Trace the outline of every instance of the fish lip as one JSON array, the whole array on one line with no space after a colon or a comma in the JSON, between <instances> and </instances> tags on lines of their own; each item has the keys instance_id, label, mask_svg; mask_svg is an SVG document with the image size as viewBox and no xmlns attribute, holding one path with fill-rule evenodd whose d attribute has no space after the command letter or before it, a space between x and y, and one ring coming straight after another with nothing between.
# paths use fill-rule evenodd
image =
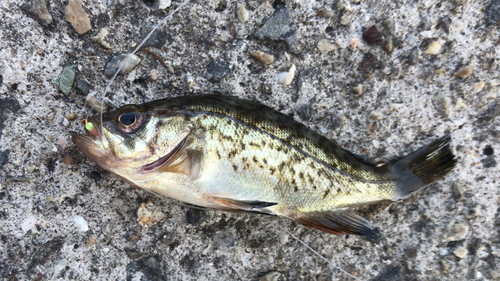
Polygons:
<instances>
[{"instance_id":1,"label":"fish lip","mask_svg":"<svg viewBox=\"0 0 500 281\"><path fill-rule=\"evenodd\" d=\"M100 124L95 117L90 117L86 120L92 123L96 129L97 135L91 133L89 130L85 129L85 134L79 134L75 132L71 132L71 139L73 143L77 146L79 150L83 152L87 157L91 159L95 162L101 157L101 154L104 154L104 149L102 139L102 130Z\"/></svg>"},{"instance_id":2,"label":"fish lip","mask_svg":"<svg viewBox=\"0 0 500 281\"><path fill-rule=\"evenodd\" d=\"M88 118L87 121L92 123L97 132L97 135L92 134L89 130L85 129L85 135L91 138L95 141L102 142L102 132L101 123L93 116L92 116Z\"/></svg>"}]
</instances>

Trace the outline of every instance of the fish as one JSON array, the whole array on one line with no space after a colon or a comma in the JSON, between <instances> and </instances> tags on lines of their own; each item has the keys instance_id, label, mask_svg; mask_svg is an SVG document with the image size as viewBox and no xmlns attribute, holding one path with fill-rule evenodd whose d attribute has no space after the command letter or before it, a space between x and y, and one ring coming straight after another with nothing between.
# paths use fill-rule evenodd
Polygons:
<instances>
[{"instance_id":1,"label":"fish","mask_svg":"<svg viewBox=\"0 0 500 281\"><path fill-rule=\"evenodd\" d=\"M337 235L352 234L374 239L380 236L379 230L355 212L358 206L387 200L396 201L405 198L447 175L455 166L457 161L450 146L451 138L448 134L404 157L396 158L384 163L372 164L342 148L333 141L308 128L294 119L260 103L229 96L202 95L177 97L153 101L139 105L126 105L112 112L84 119L85 134L72 133L72 140L78 149L99 166L134 186L193 205L221 210L250 212L274 215L290 219L307 227Z\"/></svg>"}]
</instances>

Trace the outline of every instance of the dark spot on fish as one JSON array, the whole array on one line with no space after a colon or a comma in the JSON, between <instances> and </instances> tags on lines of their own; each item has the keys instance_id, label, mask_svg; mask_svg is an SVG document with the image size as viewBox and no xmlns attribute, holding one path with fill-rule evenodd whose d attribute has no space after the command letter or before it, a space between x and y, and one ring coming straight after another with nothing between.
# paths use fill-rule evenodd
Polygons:
<instances>
[{"instance_id":1,"label":"dark spot on fish","mask_svg":"<svg viewBox=\"0 0 500 281\"><path fill-rule=\"evenodd\" d=\"M259 165L259 168L263 169L265 167L263 165Z\"/></svg>"},{"instance_id":2,"label":"dark spot on fish","mask_svg":"<svg viewBox=\"0 0 500 281\"><path fill-rule=\"evenodd\" d=\"M266 143L263 139L262 141L262 146L265 147L266 145Z\"/></svg>"},{"instance_id":3,"label":"dark spot on fish","mask_svg":"<svg viewBox=\"0 0 500 281\"><path fill-rule=\"evenodd\" d=\"M315 190L317 190L317 186L316 185L312 185L312 188Z\"/></svg>"},{"instance_id":4,"label":"dark spot on fish","mask_svg":"<svg viewBox=\"0 0 500 281\"><path fill-rule=\"evenodd\" d=\"M274 167L271 167L270 170L271 175L275 175L274 174L276 170Z\"/></svg>"},{"instance_id":5,"label":"dark spot on fish","mask_svg":"<svg viewBox=\"0 0 500 281\"><path fill-rule=\"evenodd\" d=\"M267 165L267 159L264 158L262 159L263 163Z\"/></svg>"},{"instance_id":6,"label":"dark spot on fish","mask_svg":"<svg viewBox=\"0 0 500 281\"><path fill-rule=\"evenodd\" d=\"M259 148L262 147L258 144L254 142L249 142L249 145L255 147Z\"/></svg>"},{"instance_id":7,"label":"dark spot on fish","mask_svg":"<svg viewBox=\"0 0 500 281\"><path fill-rule=\"evenodd\" d=\"M184 121L185 121L189 122L191 119L191 117L189 115L185 114L184 117Z\"/></svg>"},{"instance_id":8,"label":"dark spot on fish","mask_svg":"<svg viewBox=\"0 0 500 281\"><path fill-rule=\"evenodd\" d=\"M247 157L242 157L241 161L245 163L249 160L248 159Z\"/></svg>"},{"instance_id":9,"label":"dark spot on fish","mask_svg":"<svg viewBox=\"0 0 500 281\"><path fill-rule=\"evenodd\" d=\"M278 167L279 170L283 170L286 165L285 162L281 162Z\"/></svg>"},{"instance_id":10,"label":"dark spot on fish","mask_svg":"<svg viewBox=\"0 0 500 281\"><path fill-rule=\"evenodd\" d=\"M212 132L217 130L217 128L214 124L210 124L208 127L208 131L211 131Z\"/></svg>"},{"instance_id":11,"label":"dark spot on fish","mask_svg":"<svg viewBox=\"0 0 500 281\"><path fill-rule=\"evenodd\" d=\"M294 185L295 187L296 183L295 179L292 179L292 185Z\"/></svg>"},{"instance_id":12,"label":"dark spot on fish","mask_svg":"<svg viewBox=\"0 0 500 281\"><path fill-rule=\"evenodd\" d=\"M222 159L221 155L220 154L219 150L216 150L216 154L218 158L218 159Z\"/></svg>"},{"instance_id":13,"label":"dark spot on fish","mask_svg":"<svg viewBox=\"0 0 500 281\"><path fill-rule=\"evenodd\" d=\"M323 199L325 199L328 195L330 193L330 189L326 189L323 195Z\"/></svg>"},{"instance_id":14,"label":"dark spot on fish","mask_svg":"<svg viewBox=\"0 0 500 281\"><path fill-rule=\"evenodd\" d=\"M244 144L246 143L242 142L239 144L241 145L241 149L242 151L245 150L246 145Z\"/></svg>"},{"instance_id":15,"label":"dark spot on fish","mask_svg":"<svg viewBox=\"0 0 500 281\"><path fill-rule=\"evenodd\" d=\"M302 179L304 179L304 175L303 172L300 172L299 174L299 178Z\"/></svg>"},{"instance_id":16,"label":"dark spot on fish","mask_svg":"<svg viewBox=\"0 0 500 281\"><path fill-rule=\"evenodd\" d=\"M231 166L233 167L233 171L237 171L238 169L238 167L234 164Z\"/></svg>"},{"instance_id":17,"label":"dark spot on fish","mask_svg":"<svg viewBox=\"0 0 500 281\"><path fill-rule=\"evenodd\" d=\"M314 181L312 177L308 174L307 173L308 180L311 185L315 184L314 183Z\"/></svg>"},{"instance_id":18,"label":"dark spot on fish","mask_svg":"<svg viewBox=\"0 0 500 281\"><path fill-rule=\"evenodd\" d=\"M279 153L282 149L282 147L281 146L277 146L276 149Z\"/></svg>"},{"instance_id":19,"label":"dark spot on fish","mask_svg":"<svg viewBox=\"0 0 500 281\"><path fill-rule=\"evenodd\" d=\"M298 192L299 190L297 186L295 184L294 188L294 192Z\"/></svg>"},{"instance_id":20,"label":"dark spot on fish","mask_svg":"<svg viewBox=\"0 0 500 281\"><path fill-rule=\"evenodd\" d=\"M252 156L254 157L252 159L254 163L257 163L258 162L258 158L257 160L256 156Z\"/></svg>"},{"instance_id":21,"label":"dark spot on fish","mask_svg":"<svg viewBox=\"0 0 500 281\"><path fill-rule=\"evenodd\" d=\"M237 153L237 151L235 150L233 150L228 153L228 158L230 159L234 157Z\"/></svg>"},{"instance_id":22,"label":"dark spot on fish","mask_svg":"<svg viewBox=\"0 0 500 281\"><path fill-rule=\"evenodd\" d=\"M230 136L222 134L220 134L220 137L225 140L232 142L233 140L234 139Z\"/></svg>"}]
</instances>

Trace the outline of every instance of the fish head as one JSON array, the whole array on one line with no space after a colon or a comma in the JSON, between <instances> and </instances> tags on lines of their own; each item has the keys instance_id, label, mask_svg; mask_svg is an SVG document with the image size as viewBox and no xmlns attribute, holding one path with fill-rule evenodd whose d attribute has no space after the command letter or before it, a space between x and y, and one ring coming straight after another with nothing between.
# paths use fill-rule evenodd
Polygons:
<instances>
[{"instance_id":1,"label":"fish head","mask_svg":"<svg viewBox=\"0 0 500 281\"><path fill-rule=\"evenodd\" d=\"M86 135L73 134L72 141L85 155L104 169L132 182L147 179L161 172L161 168L172 164L182 153L187 144L187 140L192 128L188 117L168 108L156 108L146 104L144 105L126 105L113 112L93 117L83 120Z\"/></svg>"}]
</instances>

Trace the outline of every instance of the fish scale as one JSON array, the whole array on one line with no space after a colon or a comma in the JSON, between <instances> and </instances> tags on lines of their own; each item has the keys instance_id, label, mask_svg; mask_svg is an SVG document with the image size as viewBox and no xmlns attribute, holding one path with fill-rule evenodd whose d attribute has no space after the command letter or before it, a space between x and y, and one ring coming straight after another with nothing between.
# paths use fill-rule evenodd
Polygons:
<instances>
[{"instance_id":1,"label":"fish scale","mask_svg":"<svg viewBox=\"0 0 500 281\"><path fill-rule=\"evenodd\" d=\"M281 180L272 187L275 193L262 194L258 188L253 189L252 192L246 193L251 198L241 198L246 200L257 197L261 200L273 202L277 200L286 201L288 210L290 205L299 211L320 210L329 210L345 207L350 205L363 203L367 200L391 198L394 194L393 188L367 188L366 184L364 179L356 179L351 175L347 175L320 162L306 156L304 151L282 140L284 136L289 134L282 133L280 138L275 137L276 128L270 129L270 124L262 125L256 128L253 122L234 113L222 115L221 110L217 111L206 107L201 108L195 108L195 112L202 109L209 117L200 119L201 127L223 128L222 130L216 129L206 131L205 139L211 139L216 141L205 144L208 150L213 149L226 156L222 161L233 162L234 177L239 178L238 170L247 170L255 174L273 174ZM310 175L312 184L299 177L300 173ZM253 157L266 160L267 164L262 161L251 161ZM385 182L381 184L394 187L394 183ZM234 194L242 194L242 190L235 189ZM263 142L267 145L253 145ZM268 130L256 130L263 127ZM224 147L224 151L220 152L220 147ZM239 117L243 120L232 120ZM241 149L243 143L246 149ZM360 181L363 186L359 189ZM382 185L378 183L371 186ZM282 207L277 205L276 209ZM370 193L380 193L379 195Z\"/></svg>"}]
</instances>

